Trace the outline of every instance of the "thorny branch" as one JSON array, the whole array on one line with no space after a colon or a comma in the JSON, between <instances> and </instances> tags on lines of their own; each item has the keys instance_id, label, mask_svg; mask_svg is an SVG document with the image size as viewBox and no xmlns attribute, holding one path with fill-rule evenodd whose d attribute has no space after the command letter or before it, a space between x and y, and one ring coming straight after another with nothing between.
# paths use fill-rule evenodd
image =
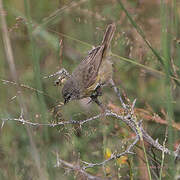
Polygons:
<instances>
[{"instance_id":1,"label":"thorny branch","mask_svg":"<svg viewBox=\"0 0 180 180\"><path fill-rule=\"evenodd\" d=\"M136 99L133 102L131 106L124 103L119 90L115 85L113 81L110 81L111 84L121 103L124 110L125 110L125 114L121 115L119 115L109 110L105 110L105 112L89 118L84 120L76 121L74 120L64 121L56 123L39 123L33 122L26 120L21 116L18 118L1 118L2 122L1 128L3 127L6 121L12 121L21 122L19 123L35 126L47 126L52 127L64 125L69 124L79 124L80 126L84 125L84 124L97 119L101 117L113 117L122 121L136 134L136 137L134 141L127 149L127 150L119 154L112 154L110 158L101 162L97 163L91 163L82 161L85 165L81 167L78 165L74 165L67 162L59 158L57 158L57 165L56 165L58 168L60 164L67 167L72 170L78 172L82 175L89 179L98 180L102 179L101 178L94 176L91 175L84 171L88 168L91 168L97 166L103 166L108 162L112 160L116 159L126 154L134 154L131 150L139 140L144 140L151 145L162 152L163 153L168 154L174 156L176 160L180 160L180 144L178 147L176 151L171 151L163 145L162 145L157 141L159 140L155 140L143 129L142 124L142 120L138 121L135 113L134 110ZM69 76L69 74L65 69L61 69L61 70L54 74L43 78L50 78L58 75L59 76L58 80L60 81L64 78Z\"/></svg>"},{"instance_id":2,"label":"thorny branch","mask_svg":"<svg viewBox=\"0 0 180 180\"><path fill-rule=\"evenodd\" d=\"M101 180L103 179L102 178L96 176L94 176L88 173L82 168L81 168L79 164L75 164L75 165L65 161L59 158L59 156L57 153L57 162L55 166L56 167L58 167L63 166L69 170L71 170L79 173L86 178L92 180ZM103 178L105 180L108 180L108 178L104 178L106 179Z\"/></svg>"},{"instance_id":3,"label":"thorny branch","mask_svg":"<svg viewBox=\"0 0 180 180\"><path fill-rule=\"evenodd\" d=\"M100 114L84 120L78 121L72 120L55 123L39 123L33 122L26 120L21 117L17 118L1 118L1 119L3 123L3 126L6 121L15 121L23 123L21 124L26 124L34 126L47 126L52 127L64 125L69 124L76 124L83 125L88 122L95 120L101 117L102 116L109 117L113 117L117 119L121 120L134 131L136 135L140 136L137 130L137 127L135 121L134 123L134 119L131 114L128 114L124 116L119 115L113 112L106 110L107 111L103 114ZM172 155L176 158L180 158L179 151L171 151L159 143L158 140L154 140L143 128L142 125L142 121L140 121L139 125L140 131L141 129L142 136L145 141L150 144L157 149L165 153L166 154Z\"/></svg>"},{"instance_id":4,"label":"thorny branch","mask_svg":"<svg viewBox=\"0 0 180 180\"><path fill-rule=\"evenodd\" d=\"M78 124L83 125L83 124L96 119L100 118L103 115L101 114L94 116L85 120L79 121L72 120L59 122L57 123L40 123L32 122L28 120L23 119L21 116L18 118L1 118L1 119L3 123L3 126L5 122L8 121L12 121L21 122L19 123L35 126L47 126L52 127L64 125L69 124Z\"/></svg>"},{"instance_id":5,"label":"thorny branch","mask_svg":"<svg viewBox=\"0 0 180 180\"><path fill-rule=\"evenodd\" d=\"M94 176L90 174L85 171L87 168L91 168L97 166L103 166L108 162L115 159L119 158L124 155L129 154L134 154L131 150L139 140L139 138L137 135L134 141L127 149L127 150L119 154L112 154L110 158L99 163L91 163L83 161L82 161L85 165L81 167L79 164L75 164L75 165L65 161L59 158L59 156L57 153L57 161L55 167L65 166L65 167L69 168L69 170L77 171L78 172L84 176L88 179L97 180L101 180L101 178ZM104 179L109 179L107 178L106 178Z\"/></svg>"},{"instance_id":6,"label":"thorny branch","mask_svg":"<svg viewBox=\"0 0 180 180\"><path fill-rule=\"evenodd\" d=\"M72 164L61 159L60 160L59 156L57 152L57 161L55 167L58 167L63 166L67 168L69 169L67 170L72 170L77 172L79 173L88 179L97 180L101 180L101 178L96 176L94 176L90 174L85 171L87 168L91 168L97 166L103 166L108 162L115 159L119 158L124 155L129 154L134 154L131 150L134 146L139 140L139 138L137 135L134 141L127 149L127 150L119 154L112 154L110 158L99 163L91 163L83 161L82 161L85 165L81 167L78 163L76 164ZM107 180L110 178L103 178L104 180L108 179Z\"/></svg>"},{"instance_id":7,"label":"thorny branch","mask_svg":"<svg viewBox=\"0 0 180 180\"><path fill-rule=\"evenodd\" d=\"M125 155L128 154L133 154L135 153L131 152L131 150L139 140L139 136L136 136L135 140L134 141L126 150L126 151L123 152L119 154L112 154L110 158L103 161L104 162L96 163L90 163L83 161L81 161L85 164L87 164L81 168L84 169L84 170L88 168L91 168L95 166L103 166L108 162L115 159L120 158L120 157Z\"/></svg>"}]
</instances>

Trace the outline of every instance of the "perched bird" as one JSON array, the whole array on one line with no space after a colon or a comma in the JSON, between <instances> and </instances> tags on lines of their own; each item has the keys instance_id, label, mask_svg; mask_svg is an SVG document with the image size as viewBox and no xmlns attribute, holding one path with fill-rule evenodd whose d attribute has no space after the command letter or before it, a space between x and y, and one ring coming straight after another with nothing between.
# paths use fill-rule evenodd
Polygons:
<instances>
[{"instance_id":1,"label":"perched bird","mask_svg":"<svg viewBox=\"0 0 180 180\"><path fill-rule=\"evenodd\" d=\"M108 83L108 82L112 77L112 63L110 60L110 46L116 27L114 23L109 25L108 26L104 35L101 45L94 48L88 53L87 57L85 57L73 72L71 76L66 81L62 90L62 95L65 101L64 102L65 104L71 100L80 99L88 97L95 98L100 94L98 90L104 85Z\"/></svg>"}]
</instances>

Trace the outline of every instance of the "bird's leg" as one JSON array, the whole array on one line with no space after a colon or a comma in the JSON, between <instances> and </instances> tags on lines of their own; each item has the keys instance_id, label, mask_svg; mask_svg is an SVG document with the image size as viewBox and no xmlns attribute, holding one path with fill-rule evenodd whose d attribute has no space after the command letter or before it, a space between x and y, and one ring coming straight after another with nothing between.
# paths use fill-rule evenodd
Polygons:
<instances>
[{"instance_id":1,"label":"bird's leg","mask_svg":"<svg viewBox=\"0 0 180 180\"><path fill-rule=\"evenodd\" d=\"M98 83L94 91L91 96L94 97L102 96L102 88L101 88L103 84L99 83Z\"/></svg>"},{"instance_id":2,"label":"bird's leg","mask_svg":"<svg viewBox=\"0 0 180 180\"><path fill-rule=\"evenodd\" d=\"M102 87L101 89L102 85L103 84L98 84L94 91L90 97L91 99L89 103L93 101L94 102L101 108L102 112L105 112L106 108L102 103L102 102L99 101L98 96L102 96Z\"/></svg>"},{"instance_id":3,"label":"bird's leg","mask_svg":"<svg viewBox=\"0 0 180 180\"><path fill-rule=\"evenodd\" d=\"M99 83L98 83L94 91L91 95L90 97L91 99L88 103L92 102L93 101L97 103L99 106L99 102L98 104L99 100L97 98L99 97L97 96L102 96L102 90L101 86L103 86Z\"/></svg>"},{"instance_id":4,"label":"bird's leg","mask_svg":"<svg viewBox=\"0 0 180 180\"><path fill-rule=\"evenodd\" d=\"M97 97L100 96L102 96L102 87L101 89L102 85L100 84L96 87L95 91L97 95Z\"/></svg>"},{"instance_id":5,"label":"bird's leg","mask_svg":"<svg viewBox=\"0 0 180 180\"><path fill-rule=\"evenodd\" d=\"M98 100L98 96L91 96L90 98L92 99L89 101L93 102L91 101L95 102L99 107L102 103Z\"/></svg>"}]
</instances>

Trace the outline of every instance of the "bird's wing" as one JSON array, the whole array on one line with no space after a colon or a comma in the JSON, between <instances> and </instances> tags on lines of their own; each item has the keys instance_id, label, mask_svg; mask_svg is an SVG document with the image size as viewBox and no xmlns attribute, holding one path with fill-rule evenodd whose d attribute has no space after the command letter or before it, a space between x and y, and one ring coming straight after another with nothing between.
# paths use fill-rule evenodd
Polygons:
<instances>
[{"instance_id":1,"label":"bird's wing","mask_svg":"<svg viewBox=\"0 0 180 180\"><path fill-rule=\"evenodd\" d=\"M107 26L109 27L106 28L106 32L105 32L101 46L99 46L90 51L88 56L86 60L85 58L86 66L88 66L84 69L88 70L82 74L86 75L84 77L84 84L86 85L85 88L89 88L90 87L96 82L98 77L99 67L100 67L102 62L106 57L110 49L110 45L116 29L116 27L114 23L111 24Z\"/></svg>"},{"instance_id":2,"label":"bird's wing","mask_svg":"<svg viewBox=\"0 0 180 180\"><path fill-rule=\"evenodd\" d=\"M76 76L81 76L81 78L79 78L83 81L79 83L82 83L85 89L90 87L91 86L96 82L100 65L101 65L103 53L104 47L103 45L101 46L99 46L90 51L87 57L79 64L77 68L74 72L73 75Z\"/></svg>"},{"instance_id":3,"label":"bird's wing","mask_svg":"<svg viewBox=\"0 0 180 180\"><path fill-rule=\"evenodd\" d=\"M115 24L109 24L107 28L105 33L103 39L101 46L99 46L93 49L89 52L87 57L81 62L75 70L72 75L74 76L78 76L79 82L80 80L81 87L83 86L85 89L90 87L93 86L96 81L97 81L99 69L101 64L103 60L103 58L106 58L107 51L109 51L111 41L114 34L115 30L116 29Z\"/></svg>"},{"instance_id":4,"label":"bird's wing","mask_svg":"<svg viewBox=\"0 0 180 180\"><path fill-rule=\"evenodd\" d=\"M88 88L93 85L96 81L98 77L96 76L98 76L99 68L102 62L102 60L104 49L104 44L103 46L97 47L95 51L94 49L94 53L93 51L91 56L88 63L88 60L87 63L87 71L84 72L84 78L85 88Z\"/></svg>"}]
</instances>

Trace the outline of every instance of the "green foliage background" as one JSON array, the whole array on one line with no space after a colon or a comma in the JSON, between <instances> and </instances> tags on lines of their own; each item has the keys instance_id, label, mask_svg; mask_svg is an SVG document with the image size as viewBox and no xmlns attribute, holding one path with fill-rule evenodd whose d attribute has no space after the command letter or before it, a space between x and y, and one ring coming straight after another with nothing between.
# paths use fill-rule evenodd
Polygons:
<instances>
[{"instance_id":1,"label":"green foliage background","mask_svg":"<svg viewBox=\"0 0 180 180\"><path fill-rule=\"evenodd\" d=\"M22 99L27 109L27 121L42 123L50 123L68 120L83 120L99 113L99 109L95 103L88 104L86 100L71 102L62 108L53 108L62 101L61 88L53 86L54 79L43 79L43 77L51 74L63 67L71 73L91 48L99 44L107 25L113 21L118 25L112 45L112 60L114 64L114 81L121 91L124 90L131 101L137 99L136 107L142 108L157 114L168 122L169 127L155 122L143 121L145 127L155 140L157 137L162 144L164 139L166 127L168 127L168 139L167 146L174 150L179 142L179 131L170 127L174 122L179 123L180 113L180 60L179 29L180 3L175 0L167 2L161 1L149 1L127 0L122 2L127 11L127 15L121 5L121 1L113 0L81 0L77 1L63 0L55 0L51 1L45 0L5 0L3 3L16 67L20 83L44 92L40 93L28 88L22 88ZM61 158L71 163L77 163L79 159L89 162L102 162L105 158L104 154L106 149L110 148L112 152L125 150L125 145L131 136L131 131L121 122L115 119L106 118L86 123L82 128L71 125L66 125L62 127L31 126L13 121L5 121L4 125L0 130L0 179L74 179L82 179L76 173L68 172L61 167L55 168L57 152ZM17 87L10 83L5 83L1 80L13 80L6 58L5 49L3 42L3 33L1 33L0 46L0 118L18 118L21 114L21 108L17 100L18 93ZM118 165L116 161L108 163L110 174L102 167L88 169L88 172L94 175L103 177L108 176L117 179L128 179L130 175L135 179L143 178L140 165L140 158L142 151L140 147L136 147L137 156L129 155L129 164ZM166 157L164 162L163 179L173 179L178 173L179 165L174 163L172 158ZM120 108L121 105L111 87L105 87L101 101L105 104L113 103ZM15 29L16 20L19 16L24 19ZM161 163L161 152L155 151L156 155ZM63 39L63 47L59 45L59 39ZM150 41L151 47L147 45L146 40ZM59 53L61 49L62 56L60 61ZM29 128L31 133L27 133Z\"/></svg>"}]
</instances>

